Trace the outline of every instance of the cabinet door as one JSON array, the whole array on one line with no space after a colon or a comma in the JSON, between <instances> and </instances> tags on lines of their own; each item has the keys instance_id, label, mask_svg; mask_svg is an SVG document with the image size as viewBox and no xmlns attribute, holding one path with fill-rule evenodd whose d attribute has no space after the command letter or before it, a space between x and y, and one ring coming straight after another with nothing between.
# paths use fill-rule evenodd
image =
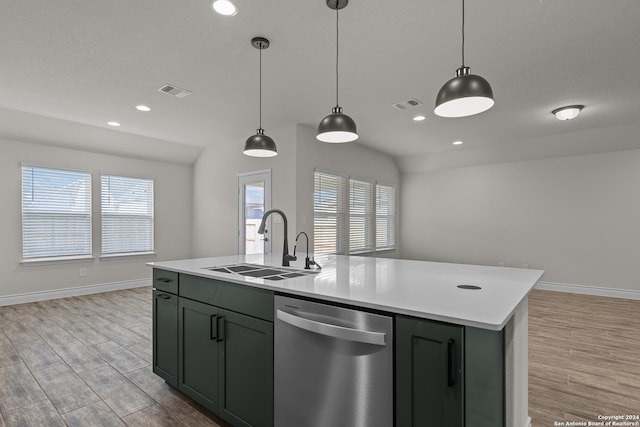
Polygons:
<instances>
[{"instance_id":1,"label":"cabinet door","mask_svg":"<svg viewBox=\"0 0 640 427\"><path fill-rule=\"evenodd\" d=\"M397 427L460 427L464 425L463 379L462 375L463 334L463 327L401 316L396 317L396 415Z\"/></svg>"},{"instance_id":2,"label":"cabinet door","mask_svg":"<svg viewBox=\"0 0 640 427\"><path fill-rule=\"evenodd\" d=\"M235 426L252 427L273 427L273 324L262 320L226 310L220 310L219 348L220 366L219 370L220 380L219 395L220 401L218 414Z\"/></svg>"},{"instance_id":3,"label":"cabinet door","mask_svg":"<svg viewBox=\"0 0 640 427\"><path fill-rule=\"evenodd\" d=\"M178 296L168 293L155 290L153 292L153 372L165 379L167 383L178 388Z\"/></svg>"},{"instance_id":4,"label":"cabinet door","mask_svg":"<svg viewBox=\"0 0 640 427\"><path fill-rule=\"evenodd\" d=\"M179 390L214 412L218 411L218 362L217 327L218 311L216 307L179 297Z\"/></svg>"}]
</instances>

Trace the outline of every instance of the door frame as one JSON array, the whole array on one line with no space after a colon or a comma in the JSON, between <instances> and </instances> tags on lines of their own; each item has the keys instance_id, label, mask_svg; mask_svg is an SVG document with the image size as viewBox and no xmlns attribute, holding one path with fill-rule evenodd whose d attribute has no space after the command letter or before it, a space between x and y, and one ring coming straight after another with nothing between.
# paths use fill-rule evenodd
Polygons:
<instances>
[{"instance_id":1,"label":"door frame","mask_svg":"<svg viewBox=\"0 0 640 427\"><path fill-rule=\"evenodd\" d=\"M237 186L238 202L237 206L238 230L238 240L237 253L241 255L245 255L245 244L244 189L244 185L259 181L264 181L264 202L265 212L271 209L271 169L265 169L256 171L241 173L237 174ZM264 254L271 252L271 239L267 237L267 241L264 244ZM267 219L266 229L271 231L271 218Z\"/></svg>"}]
</instances>

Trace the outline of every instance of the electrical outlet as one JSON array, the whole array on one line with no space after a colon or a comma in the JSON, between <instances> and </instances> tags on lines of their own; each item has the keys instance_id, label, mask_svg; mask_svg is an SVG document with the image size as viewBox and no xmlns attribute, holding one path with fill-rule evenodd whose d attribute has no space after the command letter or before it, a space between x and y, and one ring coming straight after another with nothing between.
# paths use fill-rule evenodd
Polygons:
<instances>
[{"instance_id":1,"label":"electrical outlet","mask_svg":"<svg viewBox=\"0 0 640 427\"><path fill-rule=\"evenodd\" d=\"M301 221L299 221L303 224L306 223L306 215L302 215L301 217Z\"/></svg>"},{"instance_id":2,"label":"electrical outlet","mask_svg":"<svg viewBox=\"0 0 640 427\"><path fill-rule=\"evenodd\" d=\"M529 264L523 264L522 267L524 269L529 269Z\"/></svg>"},{"instance_id":3,"label":"electrical outlet","mask_svg":"<svg viewBox=\"0 0 640 427\"><path fill-rule=\"evenodd\" d=\"M505 263L501 261L498 263L499 268L500 267L505 267Z\"/></svg>"},{"instance_id":4,"label":"electrical outlet","mask_svg":"<svg viewBox=\"0 0 640 427\"><path fill-rule=\"evenodd\" d=\"M275 215L273 216L274 218L274 222L277 223L281 223L283 222L281 217L279 215Z\"/></svg>"},{"instance_id":5,"label":"electrical outlet","mask_svg":"<svg viewBox=\"0 0 640 427\"><path fill-rule=\"evenodd\" d=\"M86 268L80 268L80 277L85 277L87 276L87 272Z\"/></svg>"}]
</instances>

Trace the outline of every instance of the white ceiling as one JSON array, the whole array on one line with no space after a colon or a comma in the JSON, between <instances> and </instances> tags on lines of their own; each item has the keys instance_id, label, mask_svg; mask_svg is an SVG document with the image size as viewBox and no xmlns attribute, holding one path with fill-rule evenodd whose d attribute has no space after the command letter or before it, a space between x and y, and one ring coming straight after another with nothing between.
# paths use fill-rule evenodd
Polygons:
<instances>
[{"instance_id":1,"label":"white ceiling","mask_svg":"<svg viewBox=\"0 0 640 427\"><path fill-rule=\"evenodd\" d=\"M272 46L263 53L263 127L268 130L299 122L314 127L334 107L335 13L327 8L324 0L235 0L240 12L232 18L215 15L208 0L24 0L4 2L0 16L0 136L111 153L191 163L203 148L252 135L258 125L258 52L249 43L256 34L269 38ZM463 119L443 119L432 113L435 94L460 65L460 0L353 0L340 14L340 105L357 122L361 144L399 158L458 150L488 150L508 143L640 123L640 2L636 0L466 0L466 60L472 71L485 77L493 87L497 105L486 113ZM560 105L586 104L583 114L572 122L558 122L549 112ZM183 100L155 91L166 82L194 92ZM425 105L411 111L397 111L391 105L412 98L420 99ZM144 114L133 109L136 104L148 104L153 110ZM417 123L410 118L419 112L427 113L427 120ZM123 124L117 130L106 125L112 119ZM465 145L453 148L450 142L463 138Z\"/></svg>"}]
</instances>

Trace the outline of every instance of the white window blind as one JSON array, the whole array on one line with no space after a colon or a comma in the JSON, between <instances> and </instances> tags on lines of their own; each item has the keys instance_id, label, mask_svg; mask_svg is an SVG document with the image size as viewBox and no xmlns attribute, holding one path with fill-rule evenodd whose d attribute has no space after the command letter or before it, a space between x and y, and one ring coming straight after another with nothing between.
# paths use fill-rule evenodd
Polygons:
<instances>
[{"instance_id":1,"label":"white window blind","mask_svg":"<svg viewBox=\"0 0 640 427\"><path fill-rule=\"evenodd\" d=\"M391 186L377 184L376 187L376 250L383 250L395 248L395 231L396 227L395 214L395 188Z\"/></svg>"},{"instance_id":2,"label":"white window blind","mask_svg":"<svg viewBox=\"0 0 640 427\"><path fill-rule=\"evenodd\" d=\"M315 171L314 176L314 253L344 253L345 248L346 230L345 231L346 219L346 178L336 175Z\"/></svg>"},{"instance_id":3,"label":"white window blind","mask_svg":"<svg viewBox=\"0 0 640 427\"><path fill-rule=\"evenodd\" d=\"M22 221L23 259L91 255L91 173L85 172L22 166Z\"/></svg>"},{"instance_id":4,"label":"white window blind","mask_svg":"<svg viewBox=\"0 0 640 427\"><path fill-rule=\"evenodd\" d=\"M373 251L373 225L374 221L373 214L373 196L374 188L373 183L354 179L349 179L349 253L356 253L369 252Z\"/></svg>"},{"instance_id":5,"label":"white window blind","mask_svg":"<svg viewBox=\"0 0 640 427\"><path fill-rule=\"evenodd\" d=\"M150 252L154 251L153 188L153 180L149 179L127 177L111 175L101 175L101 182L102 246L102 254L123 254L145 252Z\"/></svg>"}]
</instances>

